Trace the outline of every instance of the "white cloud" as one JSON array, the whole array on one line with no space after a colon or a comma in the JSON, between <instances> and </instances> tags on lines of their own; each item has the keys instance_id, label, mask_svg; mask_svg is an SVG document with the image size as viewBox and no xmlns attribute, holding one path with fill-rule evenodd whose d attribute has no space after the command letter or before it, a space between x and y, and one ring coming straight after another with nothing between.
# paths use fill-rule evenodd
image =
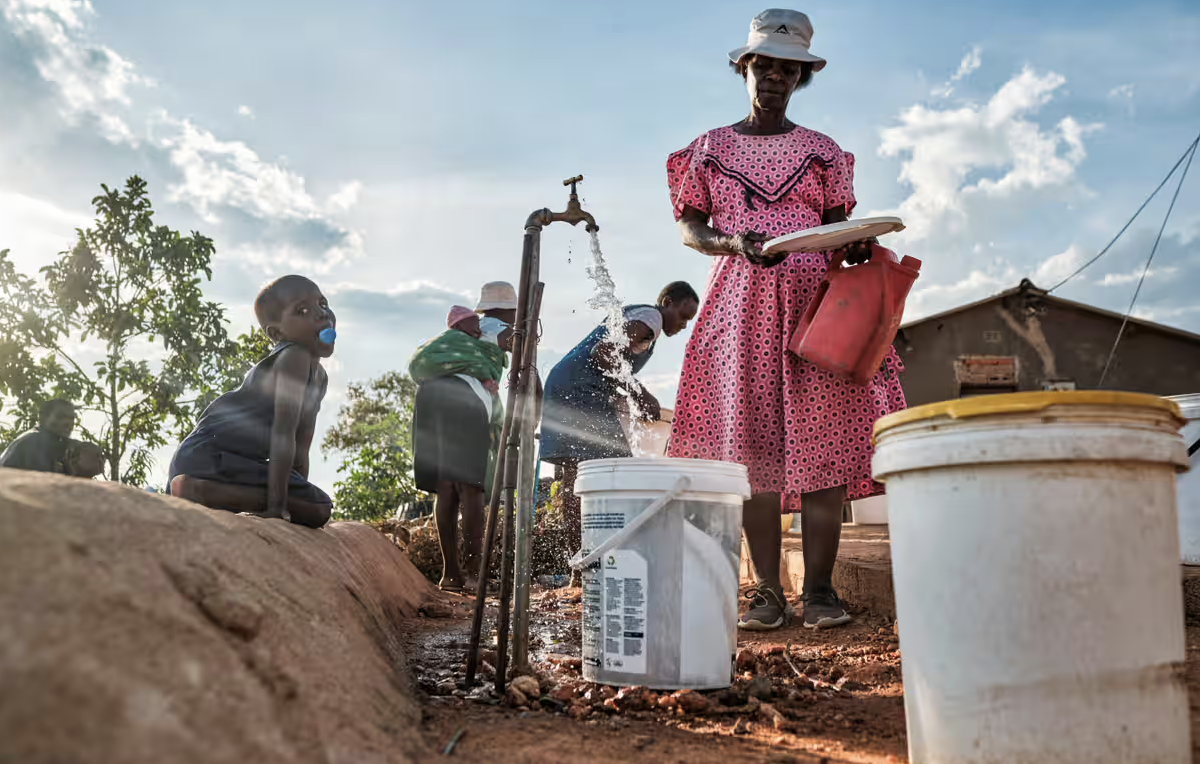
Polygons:
<instances>
[{"instance_id":1,"label":"white cloud","mask_svg":"<svg viewBox=\"0 0 1200 764\"><path fill-rule=\"evenodd\" d=\"M106 46L94 44L84 38L85 19L96 13L88 0L9 0L4 6L4 17L18 37L38 44L42 54L35 63L43 79L56 85L60 96L63 116L73 123L83 114L100 115L114 105L130 105L133 87L154 85L150 79L136 73L134 65Z\"/></svg>"},{"instance_id":2,"label":"white cloud","mask_svg":"<svg viewBox=\"0 0 1200 764\"><path fill-rule=\"evenodd\" d=\"M1117 286L1135 283L1142 278L1143 268L1135 271L1124 273L1108 273L1098 282L1102 286ZM1179 272L1178 268L1169 266L1161 268L1152 268L1144 273L1147 281L1154 279L1171 276Z\"/></svg>"},{"instance_id":3,"label":"white cloud","mask_svg":"<svg viewBox=\"0 0 1200 764\"><path fill-rule=\"evenodd\" d=\"M947 98L953 93L955 84L971 74L981 66L982 62L981 56L982 48L977 45L963 57L957 70L946 83L934 89L930 94L936 98Z\"/></svg>"},{"instance_id":4,"label":"white cloud","mask_svg":"<svg viewBox=\"0 0 1200 764\"><path fill-rule=\"evenodd\" d=\"M222 224L232 247L252 254L250 264L296 263L319 273L362 253L362 235L344 226L332 215L349 209L358 191L353 183L344 185L336 197L341 206L322 207L306 189L305 178L278 162L267 161L242 141L220 139L206 128L134 99L135 87L152 84L137 72L133 63L90 39L87 21L95 12L88 0L8 0L3 6L4 19L29 48L40 76L53 87L66 123L78 126L86 117L95 131L112 143L152 149L151 160L166 159L169 201L189 206L209 224ZM237 112L253 119L253 110L243 105Z\"/></svg>"},{"instance_id":5,"label":"white cloud","mask_svg":"<svg viewBox=\"0 0 1200 764\"><path fill-rule=\"evenodd\" d=\"M1108 94L1108 97L1116 99L1132 99L1134 95L1134 86L1131 82L1114 87Z\"/></svg>"},{"instance_id":6,"label":"white cloud","mask_svg":"<svg viewBox=\"0 0 1200 764\"><path fill-rule=\"evenodd\" d=\"M1053 256L1042 262L1038 267L1031 278L1036 285L1044 289L1048 289L1055 286L1073 273L1084 263L1085 257L1083 250L1073 243L1063 252Z\"/></svg>"},{"instance_id":7,"label":"white cloud","mask_svg":"<svg viewBox=\"0 0 1200 764\"><path fill-rule=\"evenodd\" d=\"M904 158L899 178L913 190L898 208L909 229L903 234L907 242L927 238L937 226L963 224L964 203L970 196L1008 197L1025 190L1073 185L1076 169L1086 156L1083 138L1099 125L1083 125L1069 115L1047 129L1031 119L1066 81L1056 73L1041 74L1027 67L1002 86L983 106L965 105L942 110L917 103L898 114L898 124L881 130L880 156ZM993 172L997 177L978 177L982 172Z\"/></svg>"},{"instance_id":8,"label":"white cloud","mask_svg":"<svg viewBox=\"0 0 1200 764\"><path fill-rule=\"evenodd\" d=\"M1109 99L1120 104L1126 109L1128 114L1132 116L1135 112L1134 101L1134 86L1131 82L1114 87L1108 94Z\"/></svg>"},{"instance_id":9,"label":"white cloud","mask_svg":"<svg viewBox=\"0 0 1200 764\"><path fill-rule=\"evenodd\" d=\"M241 116L246 117L252 120L256 119L256 115L252 108L246 105L240 105L237 110L237 113Z\"/></svg>"},{"instance_id":10,"label":"white cloud","mask_svg":"<svg viewBox=\"0 0 1200 764\"><path fill-rule=\"evenodd\" d=\"M73 229L87 225L91 217L85 213L64 210L46 201L18 193L0 191L0 249L11 249L10 256L18 269L28 274L36 272L37 268L46 263L56 254L70 248L74 239Z\"/></svg>"},{"instance_id":11,"label":"white cloud","mask_svg":"<svg viewBox=\"0 0 1200 764\"><path fill-rule=\"evenodd\" d=\"M240 141L222 141L213 134L185 119L177 119L160 110L154 126L155 144L169 152L171 162L182 175L181 181L170 187L171 201L188 203L205 219L214 220L213 209L224 206L235 207L259 218L304 219L319 216L319 208L306 190L304 178L278 165L263 161L256 152Z\"/></svg>"},{"instance_id":12,"label":"white cloud","mask_svg":"<svg viewBox=\"0 0 1200 764\"><path fill-rule=\"evenodd\" d=\"M980 270L973 270L965 277L953 283L932 285L914 289L906 303L904 321L910 321L967 303L975 301L1016 285L1018 278L1010 268L1001 273L991 273Z\"/></svg>"},{"instance_id":13,"label":"white cloud","mask_svg":"<svg viewBox=\"0 0 1200 764\"><path fill-rule=\"evenodd\" d=\"M327 203L327 207L334 211L345 211L350 209L357 203L362 186L360 181L355 180L342 184L339 188L337 192L330 196Z\"/></svg>"}]
</instances>

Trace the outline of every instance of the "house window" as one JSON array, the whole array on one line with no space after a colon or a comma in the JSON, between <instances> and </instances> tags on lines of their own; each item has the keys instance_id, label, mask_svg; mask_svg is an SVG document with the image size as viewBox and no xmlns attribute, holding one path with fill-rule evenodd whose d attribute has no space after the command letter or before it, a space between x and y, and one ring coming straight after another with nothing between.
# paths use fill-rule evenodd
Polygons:
<instances>
[{"instance_id":1,"label":"house window","mask_svg":"<svg viewBox=\"0 0 1200 764\"><path fill-rule=\"evenodd\" d=\"M959 397L971 397L981 395L1018 391L1018 362L1014 356L965 355L957 358L954 364L955 375L959 390Z\"/></svg>"}]
</instances>

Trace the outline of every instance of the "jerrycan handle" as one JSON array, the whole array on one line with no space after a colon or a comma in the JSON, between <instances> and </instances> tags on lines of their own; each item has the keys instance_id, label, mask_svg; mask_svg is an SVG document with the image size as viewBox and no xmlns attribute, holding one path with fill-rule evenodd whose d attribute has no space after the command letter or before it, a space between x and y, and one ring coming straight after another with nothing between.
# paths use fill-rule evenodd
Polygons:
<instances>
[{"instance_id":1,"label":"jerrycan handle","mask_svg":"<svg viewBox=\"0 0 1200 764\"><path fill-rule=\"evenodd\" d=\"M677 498L690 487L692 480L690 475L685 474L680 476L673 486L661 496L653 502L624 528L615 533L599 545L585 557L580 549L568 562L569 567L576 570L581 570L591 566L605 554L626 541L661 510Z\"/></svg>"}]
</instances>

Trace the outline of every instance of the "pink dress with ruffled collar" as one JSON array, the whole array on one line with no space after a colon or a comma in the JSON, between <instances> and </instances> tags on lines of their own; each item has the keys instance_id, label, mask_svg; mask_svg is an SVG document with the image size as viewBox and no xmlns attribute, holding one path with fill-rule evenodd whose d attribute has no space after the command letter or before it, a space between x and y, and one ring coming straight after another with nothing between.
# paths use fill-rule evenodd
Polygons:
<instances>
[{"instance_id":1,"label":"pink dress with ruffled collar","mask_svg":"<svg viewBox=\"0 0 1200 764\"><path fill-rule=\"evenodd\" d=\"M800 494L845 485L850 500L883 492L871 478L871 433L874 422L885 414L906 408L898 376L903 366L892 348L871 383L861 386L819 368L787 351L785 347L827 270L831 253L795 253L771 269L753 265L742 257L713 257L708 283L684 359L668 452L670 457L710 459L746 465L753 493L781 493L783 512L798 510ZM677 221L686 205L708 213L713 228L727 234L755 231L774 237L821 225L822 211L845 204L848 213L854 208L853 180L854 158L827 136L799 126L784 135L747 137L728 127L709 131L667 159L668 182Z\"/></svg>"}]
</instances>

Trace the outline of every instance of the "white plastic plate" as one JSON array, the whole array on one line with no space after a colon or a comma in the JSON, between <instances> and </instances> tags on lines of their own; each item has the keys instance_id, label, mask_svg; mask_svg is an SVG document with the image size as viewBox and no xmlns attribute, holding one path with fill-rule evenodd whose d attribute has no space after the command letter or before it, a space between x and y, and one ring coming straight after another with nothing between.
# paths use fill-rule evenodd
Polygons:
<instances>
[{"instance_id":1,"label":"white plastic plate","mask_svg":"<svg viewBox=\"0 0 1200 764\"><path fill-rule=\"evenodd\" d=\"M782 252L809 252L836 249L846 244L903 230L905 226L899 217L882 216L851 220L815 227L773 239L765 243L762 251L767 254Z\"/></svg>"}]
</instances>

